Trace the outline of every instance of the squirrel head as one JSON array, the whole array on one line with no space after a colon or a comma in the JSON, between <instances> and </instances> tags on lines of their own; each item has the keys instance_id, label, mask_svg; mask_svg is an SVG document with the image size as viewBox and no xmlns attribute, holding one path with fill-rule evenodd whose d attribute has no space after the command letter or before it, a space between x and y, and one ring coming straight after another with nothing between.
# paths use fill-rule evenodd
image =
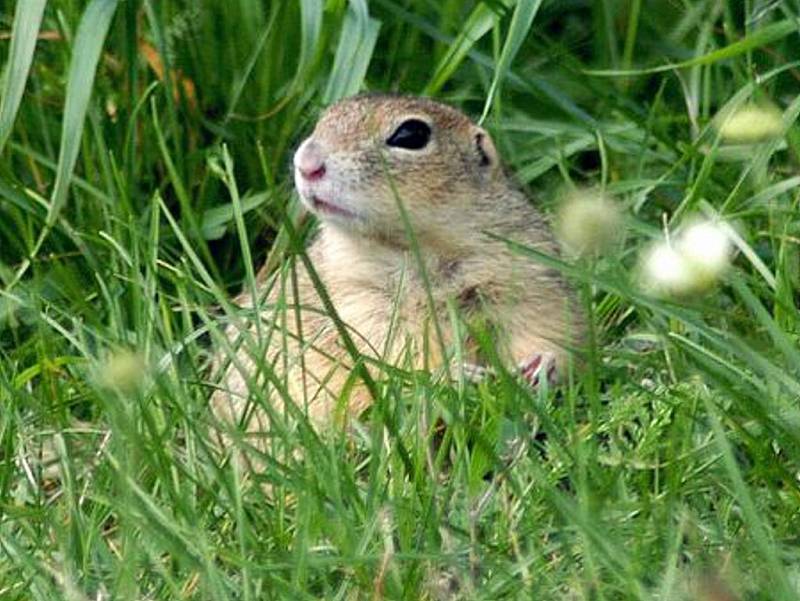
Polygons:
<instances>
[{"instance_id":1,"label":"squirrel head","mask_svg":"<svg viewBox=\"0 0 800 601\"><path fill-rule=\"evenodd\" d=\"M303 141L293 157L296 188L305 206L328 225L357 233L391 239L403 236L407 228L401 206L415 234L422 238L446 230L454 221L477 206L476 200L490 196L498 178L504 178L496 150L489 134L456 109L425 98L368 94L345 99L327 109L308 138Z\"/></svg>"}]
</instances>

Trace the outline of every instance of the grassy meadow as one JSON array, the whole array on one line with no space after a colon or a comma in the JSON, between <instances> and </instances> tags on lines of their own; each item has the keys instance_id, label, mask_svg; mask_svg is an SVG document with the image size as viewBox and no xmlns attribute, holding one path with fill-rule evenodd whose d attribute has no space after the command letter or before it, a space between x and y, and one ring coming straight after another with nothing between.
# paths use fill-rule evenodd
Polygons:
<instances>
[{"instance_id":1,"label":"grassy meadow","mask_svg":"<svg viewBox=\"0 0 800 601\"><path fill-rule=\"evenodd\" d=\"M800 3L796 0L291 0L19 0L0 7L0 354L0 600L452 599L790 601L800 598L800 126ZM372 90L426 95L451 103L484 122L510 170L542 210L552 215L566 190L596 188L615 200L623 212L624 240L592 259L558 261L591 313L592 342L581 367L555 390L530 391L505 375L476 385L396 367L377 380L378 405L353 433L319 436L306 426L284 432L284 447L303 451L266 460L262 474L245 473L212 438L208 399L216 384L209 365L226 323L240 311L230 301L266 260L276 267L301 253L307 233L292 192L291 153L326 105L348 94ZM699 215L724 219L736 236L731 266L712 289L678 297L646 295L638 281L643 249ZM762 107L773 122L768 136L746 130L720 135L724 116L748 106Z\"/></svg>"}]
</instances>

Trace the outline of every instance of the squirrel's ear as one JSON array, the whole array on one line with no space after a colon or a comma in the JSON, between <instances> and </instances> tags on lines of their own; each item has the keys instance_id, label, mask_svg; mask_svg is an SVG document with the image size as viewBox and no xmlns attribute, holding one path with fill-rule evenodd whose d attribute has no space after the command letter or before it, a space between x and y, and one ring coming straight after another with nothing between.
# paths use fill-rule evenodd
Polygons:
<instances>
[{"instance_id":1,"label":"squirrel's ear","mask_svg":"<svg viewBox=\"0 0 800 601\"><path fill-rule=\"evenodd\" d=\"M489 168L493 171L498 166L498 158L496 149L488 133L482 128L475 126L473 133L473 139L476 154L480 166Z\"/></svg>"}]
</instances>

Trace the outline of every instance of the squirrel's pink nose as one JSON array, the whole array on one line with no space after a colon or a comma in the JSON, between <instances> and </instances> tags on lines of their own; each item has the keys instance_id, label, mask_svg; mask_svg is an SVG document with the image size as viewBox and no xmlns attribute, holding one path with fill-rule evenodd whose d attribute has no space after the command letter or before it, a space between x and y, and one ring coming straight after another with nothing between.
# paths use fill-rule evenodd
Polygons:
<instances>
[{"instance_id":1,"label":"squirrel's pink nose","mask_svg":"<svg viewBox=\"0 0 800 601\"><path fill-rule=\"evenodd\" d=\"M320 148L313 140L309 139L303 142L294 155L294 163L295 167L304 179L311 181L317 180L323 177L326 173L326 169Z\"/></svg>"}]
</instances>

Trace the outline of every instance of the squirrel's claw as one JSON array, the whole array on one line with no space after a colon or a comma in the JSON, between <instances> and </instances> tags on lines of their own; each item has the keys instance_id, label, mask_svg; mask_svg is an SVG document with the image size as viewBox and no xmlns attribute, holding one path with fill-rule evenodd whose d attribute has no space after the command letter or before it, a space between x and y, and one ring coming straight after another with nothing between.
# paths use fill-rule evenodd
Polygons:
<instances>
[{"instance_id":1,"label":"squirrel's claw","mask_svg":"<svg viewBox=\"0 0 800 601\"><path fill-rule=\"evenodd\" d=\"M557 381L557 370L555 356L550 353L536 353L517 365L517 371L524 381L534 388L538 388L542 381L546 380L548 386L554 386ZM470 382L477 383L487 378L496 375L491 367L465 362L461 366L464 378Z\"/></svg>"},{"instance_id":2,"label":"squirrel's claw","mask_svg":"<svg viewBox=\"0 0 800 601\"><path fill-rule=\"evenodd\" d=\"M533 387L538 388L542 381L546 380L548 386L552 386L556 384L557 378L557 369L554 355L550 353L542 353L533 355L518 365L518 370L523 379Z\"/></svg>"}]
</instances>

